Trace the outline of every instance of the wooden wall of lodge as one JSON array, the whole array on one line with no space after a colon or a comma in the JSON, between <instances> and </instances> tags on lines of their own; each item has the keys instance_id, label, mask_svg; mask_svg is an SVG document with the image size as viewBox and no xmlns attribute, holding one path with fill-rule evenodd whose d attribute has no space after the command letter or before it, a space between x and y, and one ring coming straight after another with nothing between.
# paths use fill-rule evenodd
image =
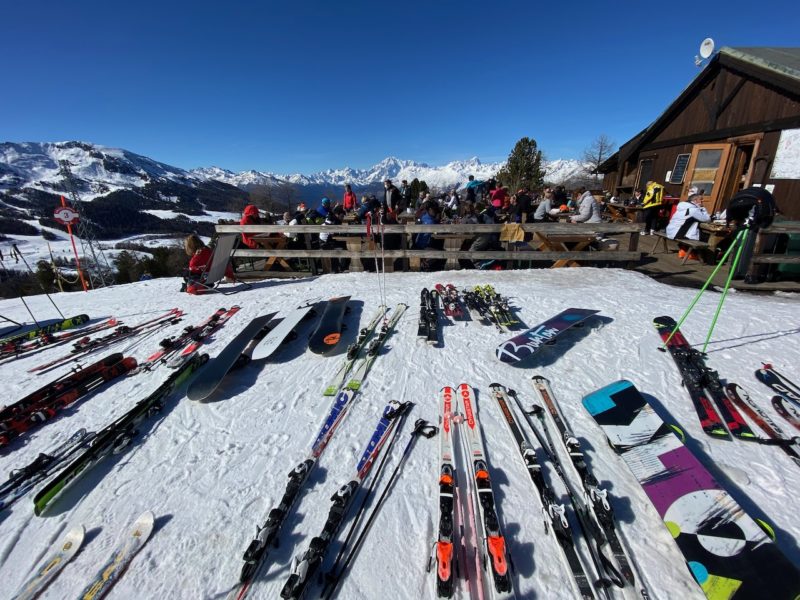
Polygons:
<instances>
[{"instance_id":1,"label":"wooden wall of lodge","mask_svg":"<svg viewBox=\"0 0 800 600\"><path fill-rule=\"evenodd\" d=\"M800 99L780 90L722 66L717 76L708 81L704 88L688 100L677 115L651 140L619 166L619 170L607 174L604 179L604 189L631 188L635 185L641 159L653 158L653 178L666 186L664 191L673 196L680 196L684 185L665 182L664 175L673 169L678 154L691 153L695 144L720 143L729 141L733 137L757 134L763 134L753 167L751 182L763 185L775 184L774 195L780 212L789 219L800 220L800 180L771 179L770 175L780 136L781 130L800 127ZM641 188L647 182L640 182Z\"/></svg>"}]
</instances>

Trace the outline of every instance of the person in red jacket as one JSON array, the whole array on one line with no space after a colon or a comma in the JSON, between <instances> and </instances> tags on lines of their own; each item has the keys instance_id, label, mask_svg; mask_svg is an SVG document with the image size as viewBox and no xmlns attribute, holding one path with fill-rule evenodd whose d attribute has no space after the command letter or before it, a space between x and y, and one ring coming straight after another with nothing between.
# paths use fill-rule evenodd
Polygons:
<instances>
[{"instance_id":1,"label":"person in red jacket","mask_svg":"<svg viewBox=\"0 0 800 600\"><path fill-rule=\"evenodd\" d=\"M343 199L343 207L346 212L350 212L355 210L357 206L357 198L351 188L351 184L345 184L345 191Z\"/></svg>"},{"instance_id":2,"label":"person in red jacket","mask_svg":"<svg viewBox=\"0 0 800 600\"><path fill-rule=\"evenodd\" d=\"M501 209L506 201L509 197L506 187L499 186L491 192L491 202L492 206L496 209Z\"/></svg>"},{"instance_id":3,"label":"person in red jacket","mask_svg":"<svg viewBox=\"0 0 800 600\"><path fill-rule=\"evenodd\" d=\"M259 224L262 222L261 221L258 208L251 204L244 208L242 217L240 221L240 225ZM258 243L253 238L252 234L241 233L243 243L248 247L254 249L259 247Z\"/></svg>"},{"instance_id":4,"label":"person in red jacket","mask_svg":"<svg viewBox=\"0 0 800 600\"><path fill-rule=\"evenodd\" d=\"M190 257L188 267L188 275L185 282L185 289L180 290L192 294L201 294L209 292L208 288L198 282L202 281L205 274L210 267L213 257L213 250L208 246L195 234L191 234L184 239L184 249L186 254ZM234 273L231 263L226 266L225 277L232 280L234 277Z\"/></svg>"}]
</instances>

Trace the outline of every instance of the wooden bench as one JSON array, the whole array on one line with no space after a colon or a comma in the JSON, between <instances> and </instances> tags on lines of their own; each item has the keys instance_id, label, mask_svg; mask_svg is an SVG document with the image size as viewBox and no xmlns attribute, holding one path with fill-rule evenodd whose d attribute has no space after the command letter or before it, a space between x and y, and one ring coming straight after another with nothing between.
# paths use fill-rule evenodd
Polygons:
<instances>
[{"instance_id":1,"label":"wooden bench","mask_svg":"<svg viewBox=\"0 0 800 600\"><path fill-rule=\"evenodd\" d=\"M656 251L660 245L663 245L664 251L663 253L668 253L669 251L668 243L671 241L689 247L692 251L709 249L710 245L706 242L696 240L682 239L677 239L669 238L664 232L654 232L653 235L658 238L650 254L652 255L657 253ZM687 252L680 263L685 265L691 253Z\"/></svg>"}]
</instances>

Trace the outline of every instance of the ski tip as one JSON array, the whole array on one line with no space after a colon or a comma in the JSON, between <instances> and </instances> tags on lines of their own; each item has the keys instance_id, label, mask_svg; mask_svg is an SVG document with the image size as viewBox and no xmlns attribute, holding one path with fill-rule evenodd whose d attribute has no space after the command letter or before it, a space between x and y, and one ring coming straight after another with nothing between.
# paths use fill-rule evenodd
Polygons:
<instances>
[{"instance_id":1,"label":"ski tip","mask_svg":"<svg viewBox=\"0 0 800 600\"><path fill-rule=\"evenodd\" d=\"M84 539L85 535L85 528L82 524L69 530L66 535L64 539L62 546L66 547L68 545L81 545Z\"/></svg>"},{"instance_id":2,"label":"ski tip","mask_svg":"<svg viewBox=\"0 0 800 600\"><path fill-rule=\"evenodd\" d=\"M137 529L147 530L148 535L152 529L155 523L155 516L153 512L148 510L139 515L134 524Z\"/></svg>"}]
</instances>

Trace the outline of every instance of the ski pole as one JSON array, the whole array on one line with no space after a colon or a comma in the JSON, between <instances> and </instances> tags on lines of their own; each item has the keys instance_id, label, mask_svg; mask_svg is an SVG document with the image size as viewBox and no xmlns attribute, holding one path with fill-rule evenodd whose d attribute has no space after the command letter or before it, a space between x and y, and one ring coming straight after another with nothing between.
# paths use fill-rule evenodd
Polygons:
<instances>
[{"instance_id":1,"label":"ski pole","mask_svg":"<svg viewBox=\"0 0 800 600\"><path fill-rule=\"evenodd\" d=\"M332 597L349 565L359 550L362 542L372 525L407 458L417 438L421 435L429 439L438 434L438 427L432 425L423 419L418 419L415 423L414 428L397 464L389 477L385 487L377 501L362 529L345 559L338 573L332 574L322 593L322 597L326 600ZM333 573L339 561L340 555L331 570ZM347 546L345 541L343 549Z\"/></svg>"},{"instance_id":2,"label":"ski pole","mask_svg":"<svg viewBox=\"0 0 800 600\"><path fill-rule=\"evenodd\" d=\"M56 310L58 312L62 319L66 318L57 306L49 294L45 289L43 285L36 276L34 272L25 258L19 250L15 242L12 246L17 253L23 261L30 273L34 276L43 292L47 297Z\"/></svg>"},{"instance_id":3,"label":"ski pole","mask_svg":"<svg viewBox=\"0 0 800 600\"><path fill-rule=\"evenodd\" d=\"M735 273L740 261L743 249L744 248L749 230L744 230L745 234L740 241L734 260L729 270L729 273L720 299L704 344L702 351L705 354L708 345L724 302L728 293L732 279Z\"/></svg>"}]
</instances>

